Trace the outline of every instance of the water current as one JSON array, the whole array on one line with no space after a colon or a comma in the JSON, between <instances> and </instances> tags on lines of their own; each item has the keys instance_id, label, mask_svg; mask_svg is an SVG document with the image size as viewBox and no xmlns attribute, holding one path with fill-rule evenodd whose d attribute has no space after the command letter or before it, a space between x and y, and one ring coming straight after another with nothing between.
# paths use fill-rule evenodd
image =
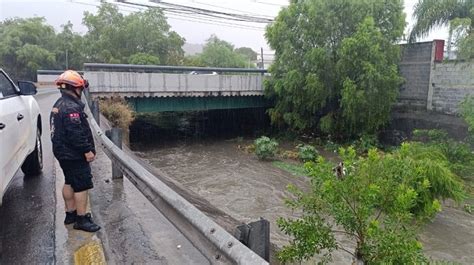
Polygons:
<instances>
[{"instance_id":1,"label":"water current","mask_svg":"<svg viewBox=\"0 0 474 265\"><path fill-rule=\"evenodd\" d=\"M192 191L203 197L216 207L240 221L247 222L254 221L262 217L271 222L271 242L279 247L287 243L289 238L280 231L276 224L277 218L299 215L284 205L284 198L289 195L285 187L290 183L304 189L309 186L307 178L303 176L296 176L274 166L269 162L261 162L252 154L242 151L241 147L252 143L252 139L269 132L269 122L263 109L252 109L241 111L217 111L182 114L170 113L158 116L144 116L135 122L130 131L131 149L139 156ZM466 264L474 264L474 216L453 207L447 206L421 234L420 238L424 245L426 253L434 259L454 261ZM334 254L334 264L349 264L352 258L346 253L339 251ZM355 247L350 240L340 237L347 248Z\"/></svg>"}]
</instances>

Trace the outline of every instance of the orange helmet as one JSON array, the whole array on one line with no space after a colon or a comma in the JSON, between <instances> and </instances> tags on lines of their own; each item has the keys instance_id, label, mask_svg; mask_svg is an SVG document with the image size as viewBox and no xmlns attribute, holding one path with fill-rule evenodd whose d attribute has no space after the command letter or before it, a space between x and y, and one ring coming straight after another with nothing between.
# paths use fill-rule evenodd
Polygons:
<instances>
[{"instance_id":1,"label":"orange helmet","mask_svg":"<svg viewBox=\"0 0 474 265\"><path fill-rule=\"evenodd\" d=\"M71 70L67 70L59 76L55 81L55 83L58 87L59 88L66 88L66 84L76 88L87 88L88 86L88 81L81 76L78 72Z\"/></svg>"}]
</instances>

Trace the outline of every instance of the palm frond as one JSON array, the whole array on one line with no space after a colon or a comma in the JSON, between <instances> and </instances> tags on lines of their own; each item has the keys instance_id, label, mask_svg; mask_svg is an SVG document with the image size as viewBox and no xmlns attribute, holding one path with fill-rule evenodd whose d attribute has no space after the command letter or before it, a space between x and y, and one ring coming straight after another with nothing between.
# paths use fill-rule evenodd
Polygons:
<instances>
[{"instance_id":1,"label":"palm frond","mask_svg":"<svg viewBox=\"0 0 474 265\"><path fill-rule=\"evenodd\" d=\"M466 10L471 10L474 0L419 0L415 7L413 17L417 20L410 34L409 41L413 42L417 39L428 35L432 29L443 26L447 26L452 19L457 18L470 17L470 12L466 12Z\"/></svg>"}]
</instances>

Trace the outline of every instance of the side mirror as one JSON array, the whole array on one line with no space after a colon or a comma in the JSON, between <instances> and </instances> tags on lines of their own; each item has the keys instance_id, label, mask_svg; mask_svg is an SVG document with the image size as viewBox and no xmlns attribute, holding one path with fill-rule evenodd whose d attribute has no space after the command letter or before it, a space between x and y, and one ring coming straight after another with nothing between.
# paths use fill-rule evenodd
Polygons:
<instances>
[{"instance_id":1,"label":"side mirror","mask_svg":"<svg viewBox=\"0 0 474 265\"><path fill-rule=\"evenodd\" d=\"M34 95L37 93L37 89L35 84L33 82L27 81L18 81L18 86L20 90L20 94L23 95Z\"/></svg>"}]
</instances>

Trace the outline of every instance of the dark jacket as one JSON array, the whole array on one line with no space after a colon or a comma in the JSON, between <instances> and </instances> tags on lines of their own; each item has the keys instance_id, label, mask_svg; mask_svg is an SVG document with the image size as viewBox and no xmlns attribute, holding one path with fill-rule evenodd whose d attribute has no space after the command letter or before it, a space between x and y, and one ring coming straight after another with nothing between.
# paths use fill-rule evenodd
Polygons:
<instances>
[{"instance_id":1,"label":"dark jacket","mask_svg":"<svg viewBox=\"0 0 474 265\"><path fill-rule=\"evenodd\" d=\"M87 116L84 112L84 103L80 100L62 91L62 96L55 103L51 112L50 118L51 138L53 146L53 153L58 160L85 160L84 154L91 151L95 153L95 146L91 130L88 123Z\"/></svg>"}]
</instances>

